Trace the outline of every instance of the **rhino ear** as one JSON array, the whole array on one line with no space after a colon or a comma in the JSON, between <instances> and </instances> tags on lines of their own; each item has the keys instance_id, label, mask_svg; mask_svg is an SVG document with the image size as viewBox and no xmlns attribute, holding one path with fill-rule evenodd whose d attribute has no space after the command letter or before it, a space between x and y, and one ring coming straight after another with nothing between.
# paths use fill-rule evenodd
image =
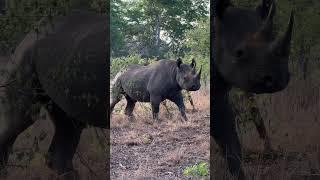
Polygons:
<instances>
[{"instance_id":1,"label":"rhino ear","mask_svg":"<svg viewBox=\"0 0 320 180\"><path fill-rule=\"evenodd\" d=\"M215 4L213 6L216 16L221 19L222 18L226 8L231 5L230 0L216 0Z\"/></svg>"},{"instance_id":2,"label":"rhino ear","mask_svg":"<svg viewBox=\"0 0 320 180\"><path fill-rule=\"evenodd\" d=\"M274 0L262 0L261 4L259 4L256 8L257 12L264 21L268 16L271 12L271 19L274 15L275 11L275 5ZM272 6L274 7L272 9L270 13L270 10Z\"/></svg>"},{"instance_id":3,"label":"rhino ear","mask_svg":"<svg viewBox=\"0 0 320 180\"><path fill-rule=\"evenodd\" d=\"M182 64L182 60L183 59L179 58L175 61L177 61L177 65L180 69L180 65Z\"/></svg>"},{"instance_id":4,"label":"rhino ear","mask_svg":"<svg viewBox=\"0 0 320 180\"><path fill-rule=\"evenodd\" d=\"M197 67L196 66L196 62L194 58L193 57L191 64L189 65L193 68Z\"/></svg>"}]
</instances>

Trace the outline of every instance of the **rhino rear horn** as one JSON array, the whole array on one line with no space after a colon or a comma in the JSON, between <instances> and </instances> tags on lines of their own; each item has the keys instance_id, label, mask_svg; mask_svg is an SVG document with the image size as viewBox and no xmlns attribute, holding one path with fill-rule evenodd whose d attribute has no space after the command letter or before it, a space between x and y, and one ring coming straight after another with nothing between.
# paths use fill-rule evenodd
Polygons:
<instances>
[{"instance_id":1,"label":"rhino rear horn","mask_svg":"<svg viewBox=\"0 0 320 180\"><path fill-rule=\"evenodd\" d=\"M270 10L271 7L276 5L274 5L274 0L262 0L262 3L256 8L258 13L259 13L261 18L264 19L266 19L268 17ZM273 8L272 15L273 17L275 10L275 8Z\"/></svg>"},{"instance_id":2,"label":"rhino rear horn","mask_svg":"<svg viewBox=\"0 0 320 180\"><path fill-rule=\"evenodd\" d=\"M193 69L196 67L196 62L194 58L193 58L190 65Z\"/></svg>"},{"instance_id":3,"label":"rhino rear horn","mask_svg":"<svg viewBox=\"0 0 320 180\"><path fill-rule=\"evenodd\" d=\"M182 64L182 60L183 59L179 58L175 61L177 61L177 65L180 69L180 65Z\"/></svg>"},{"instance_id":4,"label":"rhino rear horn","mask_svg":"<svg viewBox=\"0 0 320 180\"><path fill-rule=\"evenodd\" d=\"M230 0L216 0L215 4L213 5L214 7L215 14L218 18L222 18L223 15L226 8L231 5Z\"/></svg>"},{"instance_id":5,"label":"rhino rear horn","mask_svg":"<svg viewBox=\"0 0 320 180\"><path fill-rule=\"evenodd\" d=\"M275 6L273 2L272 3L270 6L268 13L268 15L265 20L261 28L257 33L259 35L266 38L270 38L272 34L273 18L273 17Z\"/></svg>"}]
</instances>

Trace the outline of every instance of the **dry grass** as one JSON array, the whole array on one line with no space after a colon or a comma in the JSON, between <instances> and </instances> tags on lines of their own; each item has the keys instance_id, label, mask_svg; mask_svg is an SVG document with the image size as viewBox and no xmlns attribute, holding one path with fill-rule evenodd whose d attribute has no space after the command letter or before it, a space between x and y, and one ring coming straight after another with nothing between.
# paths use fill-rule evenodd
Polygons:
<instances>
[{"instance_id":1,"label":"dry grass","mask_svg":"<svg viewBox=\"0 0 320 180\"><path fill-rule=\"evenodd\" d=\"M40 119L19 136L15 143L11 154L9 160L7 178L0 177L0 179L14 180L19 179L46 180L61 178L45 165L45 157L54 133L54 128L52 122L47 119ZM107 146L104 135L109 134L105 130L90 128L83 131L79 145L73 161L74 167L79 173L81 179L95 179L107 179L106 168L106 160L107 162L106 152Z\"/></svg>"},{"instance_id":2,"label":"dry grass","mask_svg":"<svg viewBox=\"0 0 320 180\"><path fill-rule=\"evenodd\" d=\"M209 94L209 90L203 90L192 93L195 105L198 111L193 113L187 113L188 118L188 122L182 122L180 114L177 108L172 103L168 103L173 117L169 118L166 110L162 105L160 108L160 123L152 122L150 105L147 103L138 103L135 109L134 114L135 118L132 122L128 120L126 116L118 109L125 108L121 103L125 104L124 100L116 106L120 113L113 113L111 124L111 179L187 179L182 174L185 167L204 161L209 162L209 150L210 146L209 141L209 113L210 109ZM186 101L188 111L193 108Z\"/></svg>"},{"instance_id":3,"label":"dry grass","mask_svg":"<svg viewBox=\"0 0 320 180\"><path fill-rule=\"evenodd\" d=\"M258 104L262 114L275 153L267 156L261 153L263 149L263 141L260 140L253 123L240 127L240 131L239 136L243 146L243 165L247 175L251 179L259 180L284 179L303 180L320 179L320 118L319 114L320 106L320 85L318 79L311 79L304 80L292 79L289 85L284 91L270 95L260 95L258 98ZM216 165L213 169L217 174L216 179L228 179L229 175L225 170L226 166L222 159L216 155L212 164ZM217 146L212 142L213 147ZM211 152L216 154L216 151Z\"/></svg>"}]
</instances>

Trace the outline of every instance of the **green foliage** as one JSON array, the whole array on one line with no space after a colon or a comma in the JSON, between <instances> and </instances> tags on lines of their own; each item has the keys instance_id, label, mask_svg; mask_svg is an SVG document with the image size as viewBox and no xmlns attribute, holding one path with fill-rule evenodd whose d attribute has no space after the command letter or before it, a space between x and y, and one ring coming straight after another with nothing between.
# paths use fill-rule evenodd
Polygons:
<instances>
[{"instance_id":1,"label":"green foliage","mask_svg":"<svg viewBox=\"0 0 320 180\"><path fill-rule=\"evenodd\" d=\"M129 65L136 64L145 65L150 64L156 62L156 59L151 59L153 58L147 59L142 59L140 56L136 55L130 55L132 56L125 57L113 58L111 59L110 70L110 78L112 78L121 70L129 66ZM197 57L190 55L190 56L183 58L183 63L188 64L190 64L192 60L192 58L195 58L197 64L197 68L199 71L201 64L202 66L202 73L201 77L202 81L206 83L209 82L210 74L210 69L209 58Z\"/></svg>"},{"instance_id":2,"label":"green foliage","mask_svg":"<svg viewBox=\"0 0 320 180\"><path fill-rule=\"evenodd\" d=\"M112 58L111 60L110 71L110 77L114 77L119 71L133 64L138 64L142 65L146 63L147 62L152 62L156 60L152 59L146 59L148 60L143 59L140 57L136 55L132 55L132 56L116 58Z\"/></svg>"},{"instance_id":3,"label":"green foliage","mask_svg":"<svg viewBox=\"0 0 320 180\"><path fill-rule=\"evenodd\" d=\"M205 18L197 23L197 24L194 28L189 30L186 34L186 43L185 43L187 48L190 49L190 54L195 54L204 57L209 57L210 55L210 27L210 20L209 18Z\"/></svg>"},{"instance_id":4,"label":"green foliage","mask_svg":"<svg viewBox=\"0 0 320 180\"><path fill-rule=\"evenodd\" d=\"M193 23L203 18L208 17L208 0L199 0L163 1L142 0L132 1L121 1L111 0L111 19L114 17L111 24L111 31L114 36L111 40L112 47L111 48L113 57L126 56L130 54L142 54L147 57L168 57L166 53L170 52L177 56L184 54L183 43L187 31L194 28Z\"/></svg>"},{"instance_id":5,"label":"green foliage","mask_svg":"<svg viewBox=\"0 0 320 180\"><path fill-rule=\"evenodd\" d=\"M196 165L194 165L190 167L188 167L185 169L183 174L186 176L199 177L203 180L205 179L205 177L209 175L208 163L204 162L200 163Z\"/></svg>"},{"instance_id":6,"label":"green foliage","mask_svg":"<svg viewBox=\"0 0 320 180\"><path fill-rule=\"evenodd\" d=\"M6 0L7 4L5 5L6 13L2 15L0 13L0 54L8 54L15 49L16 46L27 33L33 30L37 32L39 27L39 23L38 23L41 18L46 17L50 20L54 17L68 14L70 10L80 8L93 9L97 11L102 13L106 13L106 8L109 0L48 0Z\"/></svg>"}]
</instances>

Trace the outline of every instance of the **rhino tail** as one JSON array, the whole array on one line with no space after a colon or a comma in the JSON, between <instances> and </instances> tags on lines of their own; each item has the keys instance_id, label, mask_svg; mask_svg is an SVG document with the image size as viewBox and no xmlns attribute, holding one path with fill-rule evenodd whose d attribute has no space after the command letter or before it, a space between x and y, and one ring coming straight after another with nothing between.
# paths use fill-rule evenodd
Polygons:
<instances>
[{"instance_id":1,"label":"rhino tail","mask_svg":"<svg viewBox=\"0 0 320 180\"><path fill-rule=\"evenodd\" d=\"M119 71L113 79L111 80L110 85L110 101L111 103L113 99L112 97L120 96L119 95L120 90L119 92L120 89L121 91L121 85L119 81L119 77L126 71L126 69L122 69L124 70Z\"/></svg>"}]
</instances>

